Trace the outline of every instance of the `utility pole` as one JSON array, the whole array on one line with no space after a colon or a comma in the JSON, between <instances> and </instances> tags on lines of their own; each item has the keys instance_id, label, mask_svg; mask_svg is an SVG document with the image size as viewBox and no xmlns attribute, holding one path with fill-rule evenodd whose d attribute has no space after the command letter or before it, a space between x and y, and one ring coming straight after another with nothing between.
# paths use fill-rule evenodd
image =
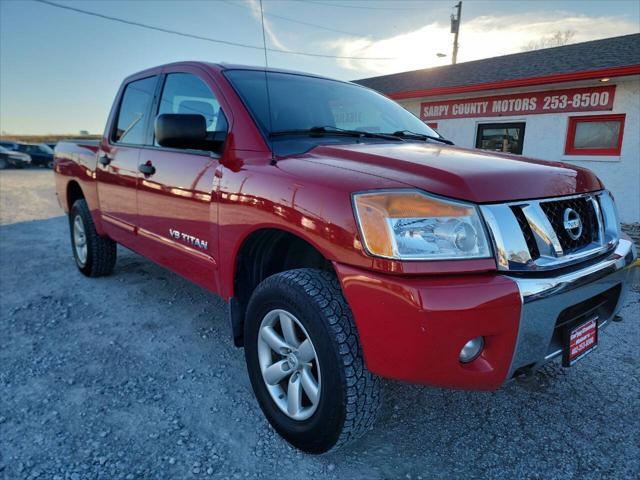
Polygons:
<instances>
[{"instance_id":1,"label":"utility pole","mask_svg":"<svg viewBox=\"0 0 640 480\"><path fill-rule=\"evenodd\" d=\"M461 0L454 6L457 10L457 15L451 14L451 33L455 33L454 40L452 58L452 64L457 64L458 44L458 39L461 19L462 1Z\"/></svg>"}]
</instances>

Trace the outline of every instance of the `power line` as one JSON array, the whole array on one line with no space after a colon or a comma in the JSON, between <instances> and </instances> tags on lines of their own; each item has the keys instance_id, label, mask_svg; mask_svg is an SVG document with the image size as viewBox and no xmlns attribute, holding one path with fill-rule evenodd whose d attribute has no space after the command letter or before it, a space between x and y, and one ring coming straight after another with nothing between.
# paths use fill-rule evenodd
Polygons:
<instances>
[{"instance_id":1,"label":"power line","mask_svg":"<svg viewBox=\"0 0 640 480\"><path fill-rule=\"evenodd\" d=\"M276 18L290 22L312 27L319 29L336 33L339 33L355 37L367 37L371 35L367 34L360 34L332 28L308 22L287 17L272 13L265 12L262 14L266 17ZM236 2L229 0L220 0L229 5L247 9L252 8Z\"/></svg>"},{"instance_id":2,"label":"power line","mask_svg":"<svg viewBox=\"0 0 640 480\"><path fill-rule=\"evenodd\" d=\"M352 5L338 4L312 0L305 0L306 3L308 3L326 6L341 8L357 9L372 10L401 11L424 11L424 8L414 7L376 7L372 6Z\"/></svg>"},{"instance_id":3,"label":"power line","mask_svg":"<svg viewBox=\"0 0 640 480\"><path fill-rule=\"evenodd\" d=\"M129 25L179 36L221 44L238 47L264 51L264 47L218 39L199 35L192 34L155 26L143 23L106 15L52 2L48 0L32 0L36 2L54 7L79 13ZM393 60L392 58L386 57L365 57L341 56L280 49L274 48L266 48L266 50L274 52L295 55L325 58L353 60Z\"/></svg>"}]
</instances>

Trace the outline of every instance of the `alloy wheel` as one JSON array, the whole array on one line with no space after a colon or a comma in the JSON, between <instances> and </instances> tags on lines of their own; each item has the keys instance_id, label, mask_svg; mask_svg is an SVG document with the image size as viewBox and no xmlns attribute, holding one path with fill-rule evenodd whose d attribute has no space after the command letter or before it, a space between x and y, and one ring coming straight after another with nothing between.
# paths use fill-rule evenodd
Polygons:
<instances>
[{"instance_id":1,"label":"alloy wheel","mask_svg":"<svg viewBox=\"0 0 640 480\"><path fill-rule=\"evenodd\" d=\"M73 231L74 247L77 258L82 267L86 264L87 256L87 241L85 229L83 221L79 214L74 218L73 227Z\"/></svg>"},{"instance_id":2,"label":"alloy wheel","mask_svg":"<svg viewBox=\"0 0 640 480\"><path fill-rule=\"evenodd\" d=\"M294 315L284 309L275 309L267 313L260 324L258 339L258 359L264 382L271 397L280 410L293 420L301 421L309 418L316 410L320 399L321 385L320 367L315 349L309 335L300 322Z\"/></svg>"}]
</instances>

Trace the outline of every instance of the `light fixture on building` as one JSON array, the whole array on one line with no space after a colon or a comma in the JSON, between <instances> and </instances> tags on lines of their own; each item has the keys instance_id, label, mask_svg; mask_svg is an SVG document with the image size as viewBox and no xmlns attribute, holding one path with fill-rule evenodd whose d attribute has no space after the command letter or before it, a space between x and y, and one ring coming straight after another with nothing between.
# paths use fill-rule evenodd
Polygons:
<instances>
[{"instance_id":1,"label":"light fixture on building","mask_svg":"<svg viewBox=\"0 0 640 480\"><path fill-rule=\"evenodd\" d=\"M603 83L611 81L610 80L610 78L606 77L605 78L601 78L599 81Z\"/></svg>"}]
</instances>

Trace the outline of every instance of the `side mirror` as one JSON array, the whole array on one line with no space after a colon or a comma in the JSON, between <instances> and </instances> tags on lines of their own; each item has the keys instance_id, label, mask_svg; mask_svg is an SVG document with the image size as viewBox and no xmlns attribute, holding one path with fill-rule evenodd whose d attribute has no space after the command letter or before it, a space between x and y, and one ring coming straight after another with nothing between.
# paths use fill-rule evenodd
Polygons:
<instances>
[{"instance_id":1,"label":"side mirror","mask_svg":"<svg viewBox=\"0 0 640 480\"><path fill-rule=\"evenodd\" d=\"M154 129L156 140L162 147L189 149L206 149L207 140L206 121L205 116L198 114L161 114L156 117Z\"/></svg>"}]
</instances>

